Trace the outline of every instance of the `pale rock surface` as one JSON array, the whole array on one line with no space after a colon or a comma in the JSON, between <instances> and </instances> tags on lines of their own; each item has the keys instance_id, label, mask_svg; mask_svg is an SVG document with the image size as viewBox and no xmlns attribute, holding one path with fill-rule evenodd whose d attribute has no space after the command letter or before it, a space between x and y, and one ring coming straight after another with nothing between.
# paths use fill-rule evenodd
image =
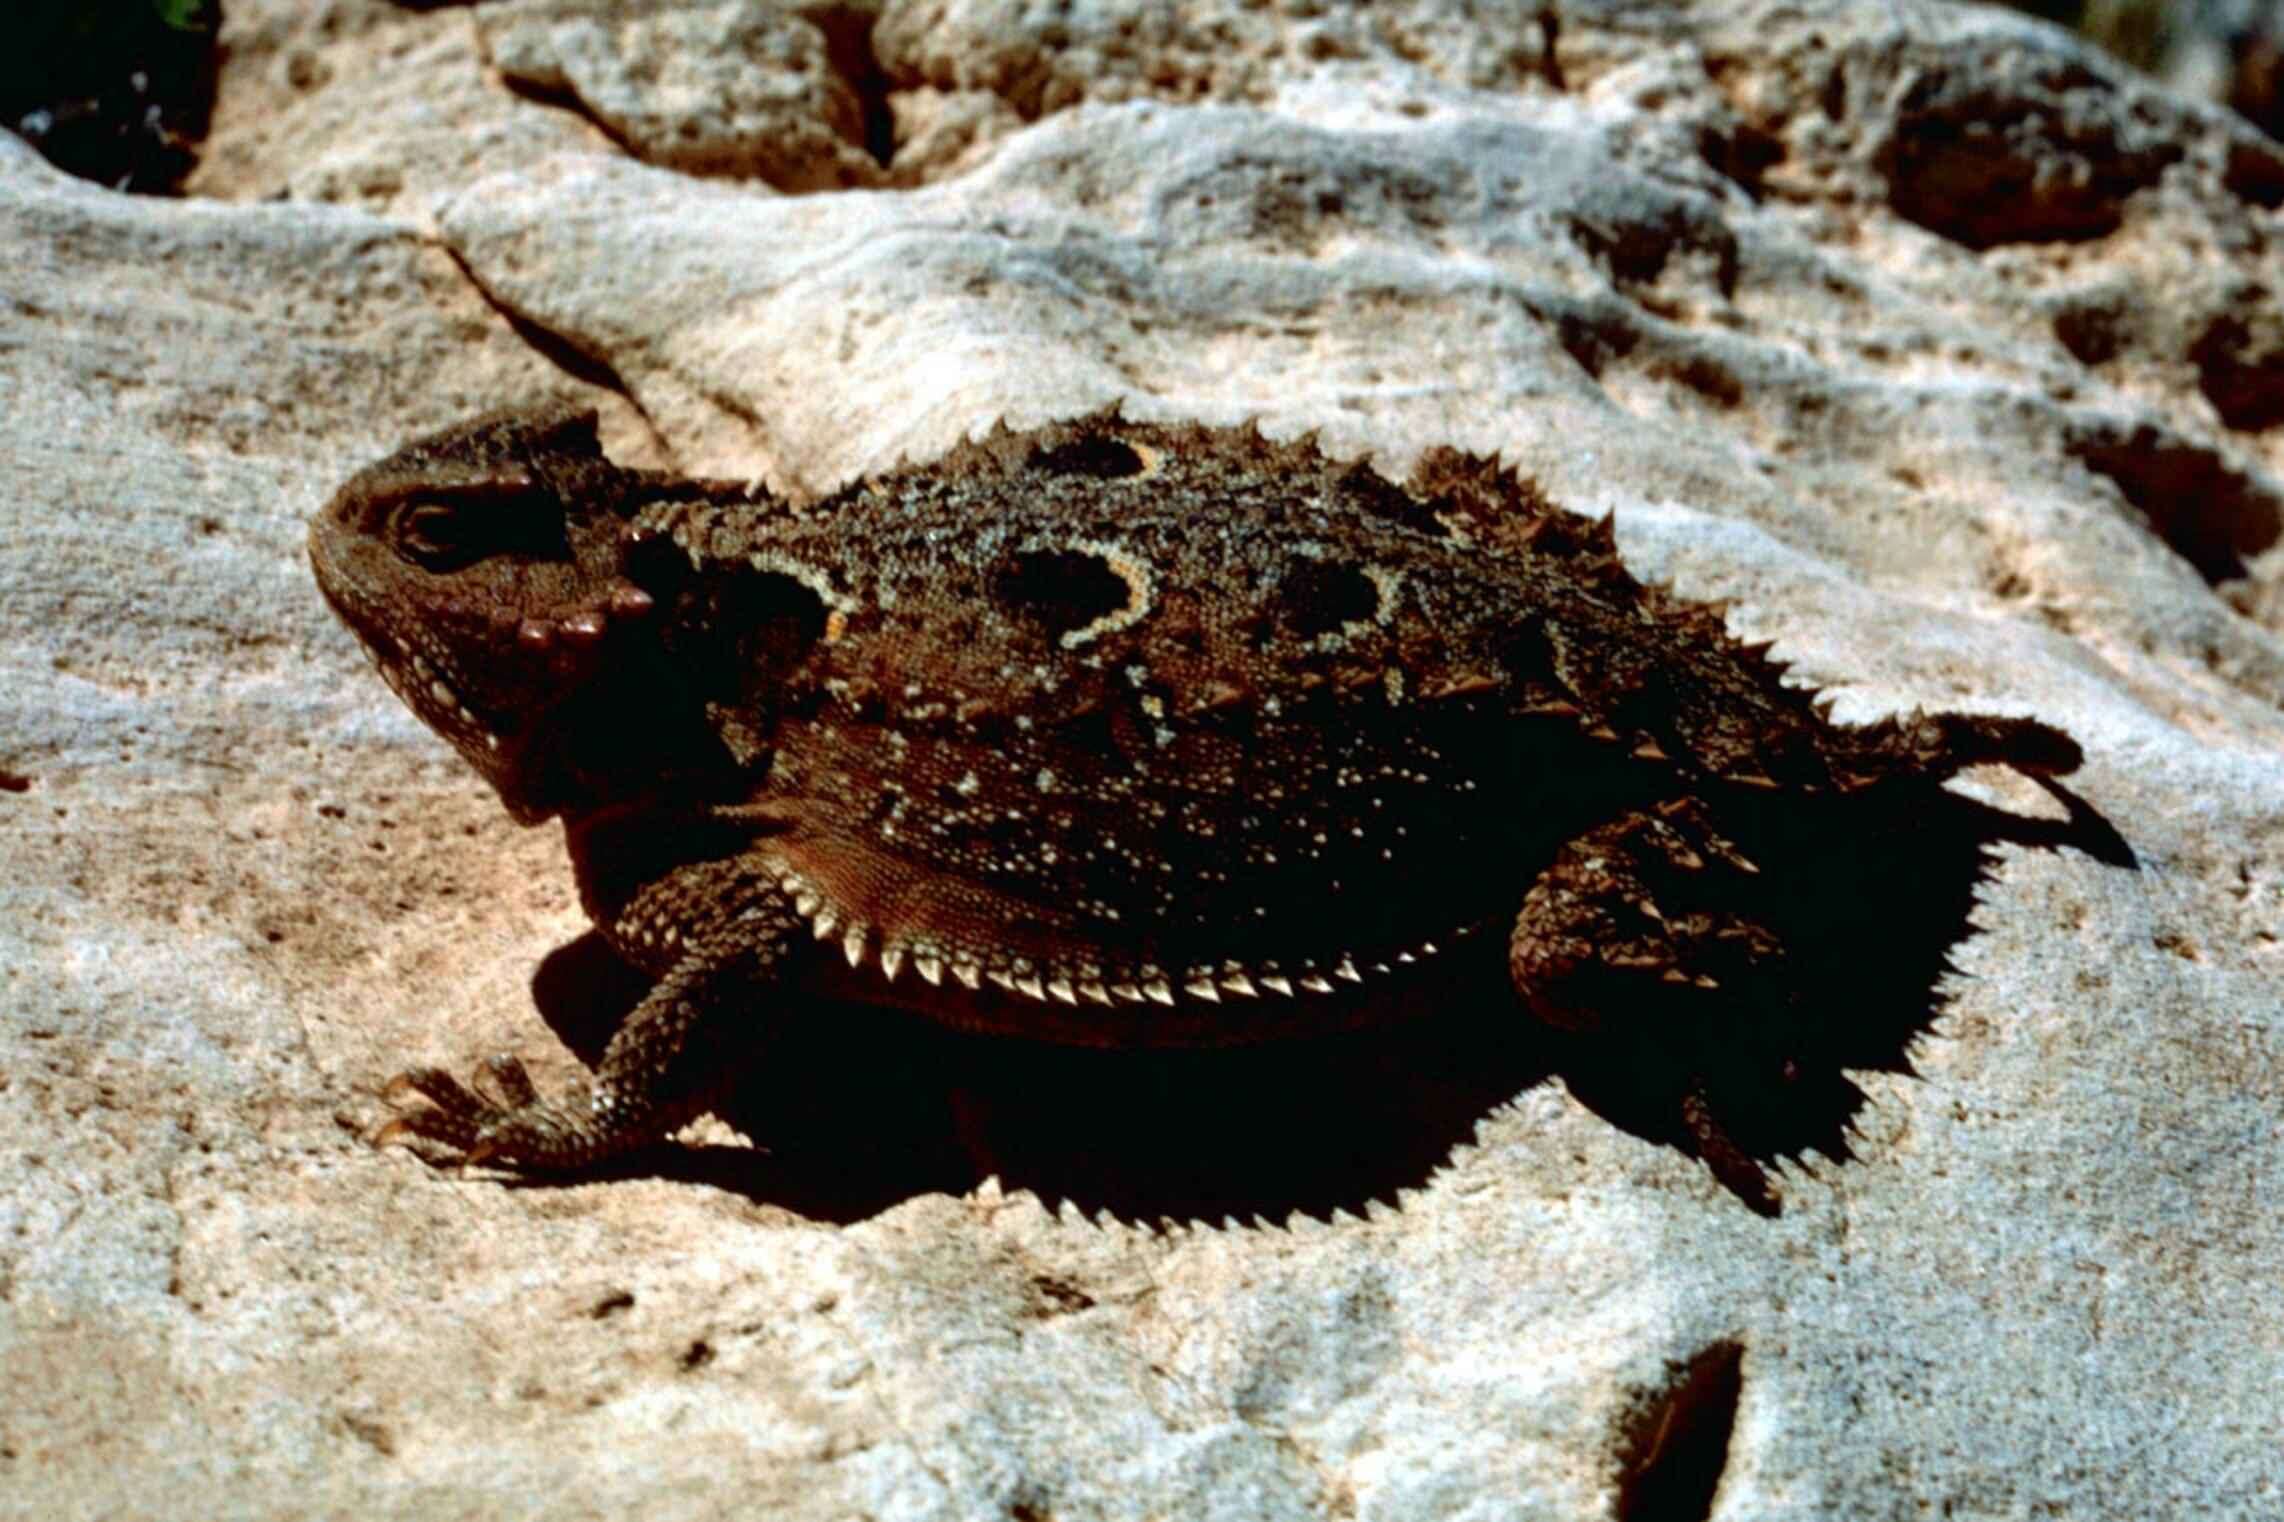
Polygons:
<instances>
[{"instance_id":1,"label":"pale rock surface","mask_svg":"<svg viewBox=\"0 0 2284 1522\"><path fill-rule=\"evenodd\" d=\"M643 160L687 173L735 176L791 191L843 188L881 181L880 166L866 151L866 119L854 59L835 69L834 39L861 49L865 26L855 15L836 29L812 13L729 0L709 4L627 3L621 0L511 0L470 12L484 55L507 83L523 92L567 100Z\"/></svg>"},{"instance_id":2,"label":"pale rock surface","mask_svg":"<svg viewBox=\"0 0 2284 1522\"><path fill-rule=\"evenodd\" d=\"M2284 1228L2284 519L2283 154L2222 114L2152 91L2051 31L2000 14L1914 3L1521 5L1191 5L914 4L834 11L518 2L472 10L235 0L202 201L138 202L64 179L0 139L0 692L0 1178L0 1515L960 1518L2259 1517L2284 1514ZM731 1116L767 1153L710 1124L689 1157L566 1188L455 1178L362 1142L399 1067L513 1048L561 1085L598 1038L569 1008L582 926L552 831L521 832L364 669L300 562L303 518L352 467L471 410L567 394L595 398L619 454L812 491L979 430L1122 402L1137 416L1244 420L1398 470L1435 443L1496 452L1578 512L1611 513L1634 570L1716 598L1859 721L1914 704L2039 715L2086 745L2075 787L2133 846L2139 869L2009 847L1913 1078L1870 1078L1857 1161L1789 1175L1783 1220L1753 1218L1687 1159L1610 1125L1548 1081L1452 1110L1432 1061L1365 1076L1434 1119L1421 1157L1386 1157L1345 1097L1312 1108L1313 1068L1239 1067L1267 1159L1197 1149L1181 1067L1154 1103L1115 1062L1070 1063L1028 1114L993 1113L988 1054L902 1028L823 1020Z\"/></svg>"}]
</instances>

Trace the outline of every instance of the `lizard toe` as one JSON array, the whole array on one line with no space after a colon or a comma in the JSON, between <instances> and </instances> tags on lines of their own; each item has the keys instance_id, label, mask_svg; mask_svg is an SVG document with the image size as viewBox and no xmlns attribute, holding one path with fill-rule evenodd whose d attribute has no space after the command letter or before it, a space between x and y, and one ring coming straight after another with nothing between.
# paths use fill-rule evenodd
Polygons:
<instances>
[{"instance_id":1,"label":"lizard toe","mask_svg":"<svg viewBox=\"0 0 2284 1522\"><path fill-rule=\"evenodd\" d=\"M539 1095L520 1059L505 1053L489 1057L477 1073L477 1090L498 1110L520 1110L540 1106Z\"/></svg>"},{"instance_id":2,"label":"lizard toe","mask_svg":"<svg viewBox=\"0 0 2284 1522\"><path fill-rule=\"evenodd\" d=\"M383 1147L402 1142L426 1141L450 1150L461 1168L493 1159L537 1167L574 1166L597 1151L593 1129L569 1111L542 1101L521 1062L503 1054L489 1059L479 1070L472 1087L435 1068L415 1068L400 1075L383 1090L384 1101L402 1111L373 1134L372 1145Z\"/></svg>"}]
</instances>

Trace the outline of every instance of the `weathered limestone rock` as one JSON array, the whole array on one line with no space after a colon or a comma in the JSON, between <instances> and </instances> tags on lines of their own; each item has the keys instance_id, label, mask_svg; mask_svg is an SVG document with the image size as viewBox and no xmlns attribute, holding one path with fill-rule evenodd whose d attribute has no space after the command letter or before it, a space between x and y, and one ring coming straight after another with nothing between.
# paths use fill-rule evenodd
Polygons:
<instances>
[{"instance_id":1,"label":"weathered limestone rock","mask_svg":"<svg viewBox=\"0 0 2284 1522\"><path fill-rule=\"evenodd\" d=\"M142 202L64 179L1 137L0 792L0 1515L1598 1516L1679 1492L1686 1516L2265 1516L2277 1508L2284 1126L2284 362L2278 359L2284 154L2228 116L2155 91L2050 30L2001 14L1925 3L1265 6L976 5L423 8L237 0L200 201ZM1782 1221L1751 1217L1695 1166L1527 1075L1502 1094L1438 1049L1161 1063L1004 1052L886 1021L810 1011L753 1090L683 1158L568 1188L454 1178L364 1146L380 1081L409 1062L512 1048L561 1086L614 1017L551 831L521 832L364 669L300 563L302 518L353 466L472 410L553 395L596 399L622 456L813 491L988 426L1098 408L1261 424L1399 470L1434 444L1497 453L1579 512L1611 513L1631 567L1711 598L1862 721L1917 704L2038 715L2085 744L2075 788L2132 846L2138 871L2069 851L2004 850L1912 1077L1870 1075L1855 1160L1792 1173ZM1990 802L2051 815L2043 794L1990 783Z\"/></svg>"}]
</instances>

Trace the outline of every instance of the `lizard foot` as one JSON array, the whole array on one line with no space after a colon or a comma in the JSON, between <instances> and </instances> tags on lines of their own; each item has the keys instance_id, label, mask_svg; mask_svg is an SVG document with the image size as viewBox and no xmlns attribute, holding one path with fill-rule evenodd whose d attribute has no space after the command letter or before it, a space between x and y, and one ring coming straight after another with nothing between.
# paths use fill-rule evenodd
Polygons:
<instances>
[{"instance_id":1,"label":"lizard foot","mask_svg":"<svg viewBox=\"0 0 2284 1522\"><path fill-rule=\"evenodd\" d=\"M1666 1090L1675 1105L1669 1123L1722 1184L1758 1214L1774 1216L1781 1206L1760 1162L1731 1134L1731 1095L1738 1075L1780 1070L1785 1018L1781 981L1788 962L1784 940L1761 915L1760 870L1692 803L1678 802L1624 815L1568 843L1527 895L1510 943L1510 971L1516 989L1535 1016L1554 1028L1602 1041L1648 1091Z\"/></svg>"},{"instance_id":2,"label":"lizard foot","mask_svg":"<svg viewBox=\"0 0 2284 1522\"><path fill-rule=\"evenodd\" d=\"M402 1112L373 1134L373 1145L384 1146L411 1139L433 1142L456 1151L462 1168L488 1161L505 1161L527 1169L571 1169L624 1148L629 1140L608 1124L608 1108L591 1101L584 1116L573 1108L542 1102L519 1059L503 1055L487 1059L472 1090L439 1068L415 1068L400 1075L384 1089L383 1100Z\"/></svg>"}]
</instances>

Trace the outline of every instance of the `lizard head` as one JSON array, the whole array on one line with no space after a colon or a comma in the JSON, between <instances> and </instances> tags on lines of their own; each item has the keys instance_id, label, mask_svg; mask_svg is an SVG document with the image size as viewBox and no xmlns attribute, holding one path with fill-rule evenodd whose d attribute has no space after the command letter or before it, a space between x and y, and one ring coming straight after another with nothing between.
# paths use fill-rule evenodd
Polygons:
<instances>
[{"instance_id":1,"label":"lizard head","mask_svg":"<svg viewBox=\"0 0 2284 1522\"><path fill-rule=\"evenodd\" d=\"M580 767L572 715L602 681L626 666L612 649L651 612L651 598L619 575L620 503L643 477L611 465L600 453L593 412L559 409L485 417L421 439L354 476L312 519L308 549L322 592L397 694L489 780L514 816L526 824L596 799L594 769Z\"/></svg>"}]
</instances>

